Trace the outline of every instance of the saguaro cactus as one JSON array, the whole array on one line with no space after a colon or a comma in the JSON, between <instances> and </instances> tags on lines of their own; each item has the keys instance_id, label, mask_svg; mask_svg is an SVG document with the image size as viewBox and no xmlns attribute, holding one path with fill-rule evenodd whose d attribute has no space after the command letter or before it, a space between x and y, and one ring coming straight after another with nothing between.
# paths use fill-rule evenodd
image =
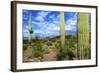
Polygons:
<instances>
[{"instance_id":1,"label":"saguaro cactus","mask_svg":"<svg viewBox=\"0 0 100 73\"><path fill-rule=\"evenodd\" d=\"M64 46L65 42L65 34L64 21L64 12L61 12L60 15L60 28L61 40L61 46Z\"/></svg>"},{"instance_id":2,"label":"saguaro cactus","mask_svg":"<svg viewBox=\"0 0 100 73\"><path fill-rule=\"evenodd\" d=\"M29 17L29 43L31 43L32 39L32 32L33 34L32 26L32 14L30 14Z\"/></svg>"},{"instance_id":3,"label":"saguaro cactus","mask_svg":"<svg viewBox=\"0 0 100 73\"><path fill-rule=\"evenodd\" d=\"M89 43L89 14L87 13L78 13L78 47L79 59L88 59L89 57L89 50L90 52Z\"/></svg>"}]
</instances>

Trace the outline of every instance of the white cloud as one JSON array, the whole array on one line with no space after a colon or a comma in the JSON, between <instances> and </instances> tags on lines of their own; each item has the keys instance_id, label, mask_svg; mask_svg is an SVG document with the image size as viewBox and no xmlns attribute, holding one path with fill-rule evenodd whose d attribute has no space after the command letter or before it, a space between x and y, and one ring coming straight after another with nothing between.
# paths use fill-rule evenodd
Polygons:
<instances>
[{"instance_id":1,"label":"white cloud","mask_svg":"<svg viewBox=\"0 0 100 73\"><path fill-rule=\"evenodd\" d=\"M33 27L35 23L40 29L38 30L42 29L46 30L49 25L48 22L44 21L45 22L38 22L32 21Z\"/></svg>"},{"instance_id":2,"label":"white cloud","mask_svg":"<svg viewBox=\"0 0 100 73\"><path fill-rule=\"evenodd\" d=\"M58 15L53 14L48 17L52 19L54 24L59 24L60 22L59 21L60 17L59 13Z\"/></svg>"},{"instance_id":3,"label":"white cloud","mask_svg":"<svg viewBox=\"0 0 100 73\"><path fill-rule=\"evenodd\" d=\"M23 31L24 33L28 33L28 29L25 29L24 27Z\"/></svg>"},{"instance_id":4,"label":"white cloud","mask_svg":"<svg viewBox=\"0 0 100 73\"><path fill-rule=\"evenodd\" d=\"M38 12L37 15L38 16L34 19L42 22L43 22L45 17L51 12L47 12L43 11L42 12Z\"/></svg>"},{"instance_id":5,"label":"white cloud","mask_svg":"<svg viewBox=\"0 0 100 73\"><path fill-rule=\"evenodd\" d=\"M32 24L35 24L40 25L41 23L40 22L32 21Z\"/></svg>"},{"instance_id":6,"label":"white cloud","mask_svg":"<svg viewBox=\"0 0 100 73\"><path fill-rule=\"evenodd\" d=\"M71 26L75 25L76 27L77 20L70 19L66 21L65 20L65 24L69 25L73 25Z\"/></svg>"},{"instance_id":7,"label":"white cloud","mask_svg":"<svg viewBox=\"0 0 100 73\"><path fill-rule=\"evenodd\" d=\"M29 27L30 26L26 25L25 24L24 29L28 29Z\"/></svg>"},{"instance_id":8,"label":"white cloud","mask_svg":"<svg viewBox=\"0 0 100 73\"><path fill-rule=\"evenodd\" d=\"M42 22L44 21L44 18L41 16L38 16L34 19Z\"/></svg>"},{"instance_id":9,"label":"white cloud","mask_svg":"<svg viewBox=\"0 0 100 73\"><path fill-rule=\"evenodd\" d=\"M52 19L56 16L54 14L53 14L48 17Z\"/></svg>"},{"instance_id":10,"label":"white cloud","mask_svg":"<svg viewBox=\"0 0 100 73\"><path fill-rule=\"evenodd\" d=\"M38 29L34 31L34 36L38 35L39 36L43 37L56 36L60 34L59 31L60 31L60 27L55 24L50 23L46 23L43 25L42 23L42 28Z\"/></svg>"},{"instance_id":11,"label":"white cloud","mask_svg":"<svg viewBox=\"0 0 100 73\"><path fill-rule=\"evenodd\" d=\"M30 34L29 33L28 29L25 29L24 27L23 32L23 36L26 37Z\"/></svg>"},{"instance_id":12,"label":"white cloud","mask_svg":"<svg viewBox=\"0 0 100 73\"><path fill-rule=\"evenodd\" d=\"M71 31L72 30L72 26L70 25L66 25L65 27L65 31Z\"/></svg>"},{"instance_id":13,"label":"white cloud","mask_svg":"<svg viewBox=\"0 0 100 73\"><path fill-rule=\"evenodd\" d=\"M23 19L26 20L28 20L28 16L27 15L23 15Z\"/></svg>"},{"instance_id":14,"label":"white cloud","mask_svg":"<svg viewBox=\"0 0 100 73\"><path fill-rule=\"evenodd\" d=\"M65 31L75 31L77 26L77 21L75 15L74 17L69 19L66 21L65 22Z\"/></svg>"},{"instance_id":15,"label":"white cloud","mask_svg":"<svg viewBox=\"0 0 100 73\"><path fill-rule=\"evenodd\" d=\"M42 11L40 12L38 12L37 15L40 16L45 17L51 12Z\"/></svg>"},{"instance_id":16,"label":"white cloud","mask_svg":"<svg viewBox=\"0 0 100 73\"><path fill-rule=\"evenodd\" d=\"M54 20L53 23L56 24L60 24L60 21L58 20Z\"/></svg>"},{"instance_id":17,"label":"white cloud","mask_svg":"<svg viewBox=\"0 0 100 73\"><path fill-rule=\"evenodd\" d=\"M65 31L75 31L76 30L76 26L69 25L65 25Z\"/></svg>"},{"instance_id":18,"label":"white cloud","mask_svg":"<svg viewBox=\"0 0 100 73\"><path fill-rule=\"evenodd\" d=\"M35 30L34 33L44 33L44 31L42 30Z\"/></svg>"},{"instance_id":19,"label":"white cloud","mask_svg":"<svg viewBox=\"0 0 100 73\"><path fill-rule=\"evenodd\" d=\"M50 24L48 28L47 26L48 30L52 31L56 31L60 30L60 27L55 24Z\"/></svg>"}]
</instances>

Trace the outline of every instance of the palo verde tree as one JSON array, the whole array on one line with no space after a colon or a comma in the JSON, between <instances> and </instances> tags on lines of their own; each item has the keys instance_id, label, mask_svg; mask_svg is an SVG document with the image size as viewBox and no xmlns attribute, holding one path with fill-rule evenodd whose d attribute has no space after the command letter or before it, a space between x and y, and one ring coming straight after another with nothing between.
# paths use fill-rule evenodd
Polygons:
<instances>
[{"instance_id":1,"label":"palo verde tree","mask_svg":"<svg viewBox=\"0 0 100 73\"><path fill-rule=\"evenodd\" d=\"M79 59L88 59L89 57L89 50L90 52L89 43L89 14L87 13L78 13L77 17L78 16L77 20L78 18L78 23L77 21L78 25L78 49Z\"/></svg>"}]
</instances>

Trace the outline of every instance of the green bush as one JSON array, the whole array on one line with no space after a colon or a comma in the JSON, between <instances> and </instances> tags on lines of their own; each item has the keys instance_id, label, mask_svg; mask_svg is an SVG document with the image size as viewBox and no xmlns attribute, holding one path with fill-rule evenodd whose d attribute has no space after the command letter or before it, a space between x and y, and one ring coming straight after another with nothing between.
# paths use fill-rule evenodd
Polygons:
<instances>
[{"instance_id":1,"label":"green bush","mask_svg":"<svg viewBox=\"0 0 100 73\"><path fill-rule=\"evenodd\" d=\"M40 59L40 61L42 61L43 55L49 52L48 51L45 47L44 49L41 44L35 44L34 46L33 44L32 51L32 55L30 55L34 58L42 57Z\"/></svg>"},{"instance_id":2,"label":"green bush","mask_svg":"<svg viewBox=\"0 0 100 73\"><path fill-rule=\"evenodd\" d=\"M67 46L63 46L62 48L60 45L60 49L58 55L58 60L69 60L68 50Z\"/></svg>"},{"instance_id":3,"label":"green bush","mask_svg":"<svg viewBox=\"0 0 100 73\"><path fill-rule=\"evenodd\" d=\"M28 44L23 44L23 50L26 50L28 46Z\"/></svg>"},{"instance_id":4,"label":"green bush","mask_svg":"<svg viewBox=\"0 0 100 73\"><path fill-rule=\"evenodd\" d=\"M73 46L72 42L69 46L69 44L65 45L62 47L59 46L60 48L58 55L58 60L73 60L73 58L77 58L77 47L76 49L77 45L76 47L74 46ZM75 45L75 43L73 44Z\"/></svg>"}]
</instances>

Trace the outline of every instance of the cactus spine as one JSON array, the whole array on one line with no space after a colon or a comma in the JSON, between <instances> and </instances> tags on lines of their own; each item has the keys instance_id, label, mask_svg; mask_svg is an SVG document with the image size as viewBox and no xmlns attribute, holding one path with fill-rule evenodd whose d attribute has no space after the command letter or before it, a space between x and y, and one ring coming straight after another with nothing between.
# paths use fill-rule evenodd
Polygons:
<instances>
[{"instance_id":1,"label":"cactus spine","mask_svg":"<svg viewBox=\"0 0 100 73\"><path fill-rule=\"evenodd\" d=\"M89 48L90 50L89 45L89 14L87 13L78 13L78 47L79 59L88 59L89 57L89 50L90 52Z\"/></svg>"}]
</instances>

